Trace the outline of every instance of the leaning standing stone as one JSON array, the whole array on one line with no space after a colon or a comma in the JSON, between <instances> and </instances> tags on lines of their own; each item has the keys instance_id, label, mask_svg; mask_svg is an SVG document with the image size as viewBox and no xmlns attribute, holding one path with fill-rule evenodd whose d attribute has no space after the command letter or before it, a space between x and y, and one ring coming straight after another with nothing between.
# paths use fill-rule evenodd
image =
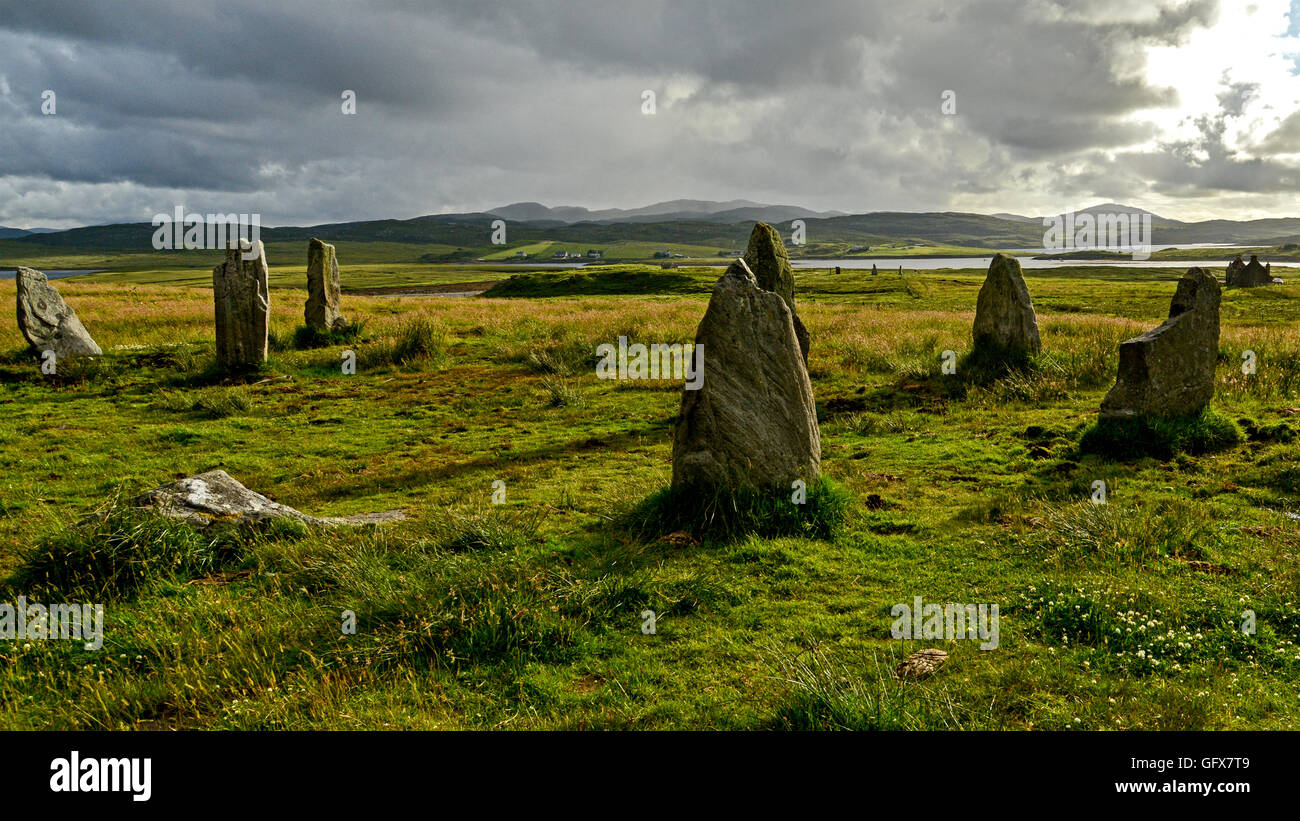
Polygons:
<instances>
[{"instance_id":1,"label":"leaning standing stone","mask_svg":"<svg viewBox=\"0 0 1300 821\"><path fill-rule=\"evenodd\" d=\"M235 371L255 369L265 363L267 355L269 323L268 269L263 244L259 241L252 245L242 240L238 247L228 248L225 262L214 269L213 274L216 332L216 348L218 364L226 370ZM257 253L250 259L244 259L245 247Z\"/></svg>"},{"instance_id":2,"label":"leaning standing stone","mask_svg":"<svg viewBox=\"0 0 1300 821\"><path fill-rule=\"evenodd\" d=\"M57 360L79 356L98 356L103 353L72 310L48 281L44 273L30 268L18 267L16 276L18 329L37 353L53 350Z\"/></svg>"},{"instance_id":3,"label":"leaning standing stone","mask_svg":"<svg viewBox=\"0 0 1300 821\"><path fill-rule=\"evenodd\" d=\"M307 275L308 287L308 298L305 309L306 324L321 334L342 330L348 325L340 312L341 283L334 246L312 237L309 242Z\"/></svg>"},{"instance_id":4,"label":"leaning standing stone","mask_svg":"<svg viewBox=\"0 0 1300 821\"><path fill-rule=\"evenodd\" d=\"M703 346L703 380L699 390L685 390L673 446L673 485L719 490L789 488L796 478L810 483L820 472L820 442L813 393L795 329L792 311L781 296L761 287L744 261L737 259L717 282L694 343Z\"/></svg>"},{"instance_id":5,"label":"leaning standing stone","mask_svg":"<svg viewBox=\"0 0 1300 821\"><path fill-rule=\"evenodd\" d=\"M1207 407L1213 395L1220 329L1219 324L1220 286L1216 278L1202 268L1193 268L1179 280L1167 320L1157 328L1121 344L1117 382L1101 403L1101 418L1120 418L1140 416L1178 416L1195 414Z\"/></svg>"},{"instance_id":6,"label":"leaning standing stone","mask_svg":"<svg viewBox=\"0 0 1300 821\"><path fill-rule=\"evenodd\" d=\"M1016 258L1000 253L993 257L984 283L978 295L973 331L974 352L988 354L1010 360L1022 360L1040 352L1041 344L1033 304Z\"/></svg>"}]
</instances>

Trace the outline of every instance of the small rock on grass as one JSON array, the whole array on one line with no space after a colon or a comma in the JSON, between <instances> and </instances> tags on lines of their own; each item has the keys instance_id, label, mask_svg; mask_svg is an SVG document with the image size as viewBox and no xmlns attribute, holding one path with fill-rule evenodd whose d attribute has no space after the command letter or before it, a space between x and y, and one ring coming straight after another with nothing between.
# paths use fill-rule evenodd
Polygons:
<instances>
[{"instance_id":1,"label":"small rock on grass","mask_svg":"<svg viewBox=\"0 0 1300 821\"><path fill-rule=\"evenodd\" d=\"M949 654L944 651L936 648L928 648L913 653L901 664L895 669L896 676L901 679L919 679L927 677L933 674L946 663Z\"/></svg>"}]
</instances>

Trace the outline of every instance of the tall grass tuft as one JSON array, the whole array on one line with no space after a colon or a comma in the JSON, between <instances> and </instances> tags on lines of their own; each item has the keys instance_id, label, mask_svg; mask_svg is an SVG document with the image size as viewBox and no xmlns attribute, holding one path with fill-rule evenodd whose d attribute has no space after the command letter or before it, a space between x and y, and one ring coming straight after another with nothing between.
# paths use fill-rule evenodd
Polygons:
<instances>
[{"instance_id":1,"label":"tall grass tuft","mask_svg":"<svg viewBox=\"0 0 1300 821\"><path fill-rule=\"evenodd\" d=\"M791 488L780 486L764 490L696 487L669 487L654 493L622 518L624 528L644 538L652 538L677 531L687 531L697 538L727 541L751 534L767 537L794 536L827 540L835 538L846 518L852 502L851 492L827 477L819 477L807 483L805 503L794 504Z\"/></svg>"},{"instance_id":2,"label":"tall grass tuft","mask_svg":"<svg viewBox=\"0 0 1300 821\"><path fill-rule=\"evenodd\" d=\"M31 596L80 598L88 600L124 598L159 580L188 580L222 569L236 568L243 560L244 545L233 530L204 534L189 525L133 508L119 490L102 508L79 523L61 526L24 551L18 568L5 584L11 590Z\"/></svg>"},{"instance_id":3,"label":"tall grass tuft","mask_svg":"<svg viewBox=\"0 0 1300 821\"><path fill-rule=\"evenodd\" d=\"M1234 447L1242 441L1242 434L1233 421L1207 408L1200 413L1184 416L1118 418L1101 418L1084 432L1080 441L1080 452L1122 461L1151 457L1164 460L1172 458L1179 453L1197 455L1222 451Z\"/></svg>"}]
</instances>

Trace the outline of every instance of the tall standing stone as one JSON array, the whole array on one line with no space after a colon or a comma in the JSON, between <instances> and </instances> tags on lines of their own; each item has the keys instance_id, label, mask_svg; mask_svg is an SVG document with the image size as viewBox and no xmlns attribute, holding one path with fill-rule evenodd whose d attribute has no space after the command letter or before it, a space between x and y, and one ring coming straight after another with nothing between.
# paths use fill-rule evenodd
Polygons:
<instances>
[{"instance_id":1,"label":"tall standing stone","mask_svg":"<svg viewBox=\"0 0 1300 821\"><path fill-rule=\"evenodd\" d=\"M757 222L752 230L748 246L743 258L759 287L777 294L784 300L790 310L803 359L806 365L811 337L797 314L794 301L794 281L793 270L782 239L774 227L762 222Z\"/></svg>"},{"instance_id":2,"label":"tall standing stone","mask_svg":"<svg viewBox=\"0 0 1300 821\"><path fill-rule=\"evenodd\" d=\"M73 311L64 301L58 292L48 281L44 273L31 268L19 267L16 274L17 302L17 323L19 330L38 354L52 349L57 360L79 356L100 356L102 352Z\"/></svg>"},{"instance_id":3,"label":"tall standing stone","mask_svg":"<svg viewBox=\"0 0 1300 821\"><path fill-rule=\"evenodd\" d=\"M782 297L762 287L743 259L737 259L717 282L694 342L703 346L703 380L698 390L685 390L673 446L673 486L721 489L789 489L796 478L809 482L820 473L820 439L812 388L795 330L793 313Z\"/></svg>"},{"instance_id":4,"label":"tall standing stone","mask_svg":"<svg viewBox=\"0 0 1300 821\"><path fill-rule=\"evenodd\" d=\"M263 244L258 240L251 245L242 240L236 246L227 249L225 262L213 270L217 360L219 365L228 371L241 371L259 368L267 359L269 316L268 268ZM253 258L245 259L246 253Z\"/></svg>"},{"instance_id":5,"label":"tall standing stone","mask_svg":"<svg viewBox=\"0 0 1300 821\"><path fill-rule=\"evenodd\" d=\"M985 280L978 295L972 335L974 352L981 355L1003 358L1009 361L1022 360L1040 352L1041 346L1034 308L1018 260L1014 257L999 253L993 257Z\"/></svg>"},{"instance_id":6,"label":"tall standing stone","mask_svg":"<svg viewBox=\"0 0 1300 821\"><path fill-rule=\"evenodd\" d=\"M308 246L308 264L307 268L308 296L305 309L305 323L319 333L325 334L334 331L340 331L347 327L347 323L340 313L341 284L334 246L312 237Z\"/></svg>"},{"instance_id":7,"label":"tall standing stone","mask_svg":"<svg viewBox=\"0 0 1300 821\"><path fill-rule=\"evenodd\" d=\"M1159 327L1121 344L1117 382L1102 402L1100 412L1102 419L1142 416L1178 416L1198 413L1208 405L1213 395L1220 332L1219 313L1221 290L1216 278L1202 268L1193 268L1179 280L1168 317Z\"/></svg>"}]
</instances>

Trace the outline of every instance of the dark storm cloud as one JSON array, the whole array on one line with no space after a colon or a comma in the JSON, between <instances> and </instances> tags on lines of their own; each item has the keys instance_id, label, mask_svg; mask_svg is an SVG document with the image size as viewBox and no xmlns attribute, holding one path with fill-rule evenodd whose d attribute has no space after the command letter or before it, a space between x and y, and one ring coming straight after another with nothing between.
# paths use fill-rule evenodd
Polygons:
<instances>
[{"instance_id":1,"label":"dark storm cloud","mask_svg":"<svg viewBox=\"0 0 1300 821\"><path fill-rule=\"evenodd\" d=\"M260 212L268 223L303 223L477 209L522 199L601 206L633 206L676 197L759 199L849 210L944 208L954 196L1007 193L1009 211L1021 186L1086 197L1106 186L1107 167L1152 174L1151 187L1203 186L1226 176L1188 168L1175 144L1160 158L1107 153L1157 136L1154 125L1129 117L1135 111L1177 104L1177 93L1146 81L1142 53L1147 43L1179 44L1219 13L1213 0L1146 5L1008 0L962 3L849 0L804 4L746 0L557 3L538 0L346 3L297 1L178 4L153 0L98 4L0 0L0 224L37 224L147 218L180 202L197 210ZM1246 83L1225 90L1225 116L1249 97ZM357 116L345 118L338 109L344 88L357 92ZM644 88L658 93L659 111L653 118L639 112ZM1281 150L1295 139L1286 124L1264 142ZM55 117L39 113L44 88L59 94ZM1096 159L1088 172L1060 170L1065 159ZM939 112L944 90L956 92L957 117Z\"/></svg>"}]
</instances>

